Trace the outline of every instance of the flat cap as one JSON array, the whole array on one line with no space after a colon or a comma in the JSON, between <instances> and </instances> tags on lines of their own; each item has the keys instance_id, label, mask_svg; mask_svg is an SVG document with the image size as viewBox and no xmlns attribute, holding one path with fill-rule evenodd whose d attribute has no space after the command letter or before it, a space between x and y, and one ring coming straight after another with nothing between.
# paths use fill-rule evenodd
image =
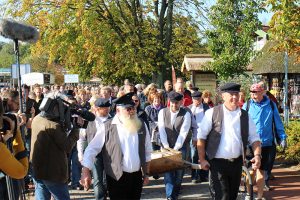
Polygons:
<instances>
[{"instance_id":1,"label":"flat cap","mask_svg":"<svg viewBox=\"0 0 300 200\"><path fill-rule=\"evenodd\" d=\"M196 91L192 93L191 96L193 98L197 98L202 97L202 92L198 91Z\"/></svg>"},{"instance_id":2,"label":"flat cap","mask_svg":"<svg viewBox=\"0 0 300 200\"><path fill-rule=\"evenodd\" d=\"M192 87L191 90L196 91L200 90L199 89L198 87Z\"/></svg>"},{"instance_id":3,"label":"flat cap","mask_svg":"<svg viewBox=\"0 0 300 200\"><path fill-rule=\"evenodd\" d=\"M98 100L97 98L94 104L96 107L110 107L111 105L109 101L109 99L102 98L98 98Z\"/></svg>"},{"instance_id":4,"label":"flat cap","mask_svg":"<svg viewBox=\"0 0 300 200\"><path fill-rule=\"evenodd\" d=\"M128 93L114 100L113 101L114 104L115 102L116 106L129 107L133 107L135 104L132 99L132 97L134 94L134 92L129 92L131 93Z\"/></svg>"},{"instance_id":5,"label":"flat cap","mask_svg":"<svg viewBox=\"0 0 300 200\"><path fill-rule=\"evenodd\" d=\"M183 95L174 91L170 91L172 92L169 92L168 96L171 102L175 102L179 101L183 99Z\"/></svg>"},{"instance_id":6,"label":"flat cap","mask_svg":"<svg viewBox=\"0 0 300 200\"><path fill-rule=\"evenodd\" d=\"M220 91L223 92L240 92L240 88L241 86L240 84L232 83L226 83L226 84L220 87Z\"/></svg>"}]
</instances>

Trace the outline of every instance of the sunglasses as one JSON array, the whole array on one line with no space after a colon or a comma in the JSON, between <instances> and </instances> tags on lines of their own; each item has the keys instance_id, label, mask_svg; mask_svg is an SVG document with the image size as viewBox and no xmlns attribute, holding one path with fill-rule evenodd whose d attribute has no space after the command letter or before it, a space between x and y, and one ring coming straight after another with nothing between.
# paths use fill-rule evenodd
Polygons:
<instances>
[{"instance_id":1,"label":"sunglasses","mask_svg":"<svg viewBox=\"0 0 300 200\"><path fill-rule=\"evenodd\" d=\"M250 91L250 93L260 93L257 91Z\"/></svg>"},{"instance_id":2,"label":"sunglasses","mask_svg":"<svg viewBox=\"0 0 300 200\"><path fill-rule=\"evenodd\" d=\"M123 108L128 112L135 110L135 108L133 107L126 107L128 108Z\"/></svg>"},{"instance_id":3,"label":"sunglasses","mask_svg":"<svg viewBox=\"0 0 300 200\"><path fill-rule=\"evenodd\" d=\"M132 100L135 102L139 102L139 100Z\"/></svg>"}]
</instances>

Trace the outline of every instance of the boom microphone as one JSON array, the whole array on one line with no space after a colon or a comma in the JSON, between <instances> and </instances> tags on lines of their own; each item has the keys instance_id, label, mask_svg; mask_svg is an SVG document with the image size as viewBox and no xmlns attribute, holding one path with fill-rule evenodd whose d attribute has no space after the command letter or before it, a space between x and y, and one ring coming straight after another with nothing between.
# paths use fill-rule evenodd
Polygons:
<instances>
[{"instance_id":1,"label":"boom microphone","mask_svg":"<svg viewBox=\"0 0 300 200\"><path fill-rule=\"evenodd\" d=\"M2 35L2 36L10 39L17 40L25 42L34 43L38 40L39 36L39 33L35 27L31 26L8 19L0 19L0 35Z\"/></svg>"}]
</instances>

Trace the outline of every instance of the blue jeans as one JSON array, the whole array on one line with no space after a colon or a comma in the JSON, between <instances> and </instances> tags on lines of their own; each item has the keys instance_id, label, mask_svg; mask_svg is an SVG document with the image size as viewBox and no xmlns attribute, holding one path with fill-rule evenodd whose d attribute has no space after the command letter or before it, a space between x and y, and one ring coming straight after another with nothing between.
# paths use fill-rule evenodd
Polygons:
<instances>
[{"instance_id":1,"label":"blue jeans","mask_svg":"<svg viewBox=\"0 0 300 200\"><path fill-rule=\"evenodd\" d=\"M81 177L81 165L78 159L78 153L77 148L75 145L72 150L70 155L71 167L71 185L74 186L80 186L79 181Z\"/></svg>"},{"instance_id":2,"label":"blue jeans","mask_svg":"<svg viewBox=\"0 0 300 200\"><path fill-rule=\"evenodd\" d=\"M51 195L53 196L55 200L70 200L70 197L67 184L53 182L44 180L34 179L35 187L35 199L38 200L49 200L51 199Z\"/></svg>"},{"instance_id":3,"label":"blue jeans","mask_svg":"<svg viewBox=\"0 0 300 200\"><path fill-rule=\"evenodd\" d=\"M165 173L164 176L164 180L166 193L166 197L169 198L173 199L177 199L180 189L184 174L184 169L180 170L177 170ZM186 159L186 147L182 147L180 150L182 154L182 159Z\"/></svg>"},{"instance_id":4,"label":"blue jeans","mask_svg":"<svg viewBox=\"0 0 300 200\"><path fill-rule=\"evenodd\" d=\"M105 176L104 171L103 158L101 153L99 153L96 157L95 159L94 166L92 169L93 177L93 183L95 199L98 200L104 200L106 195Z\"/></svg>"}]
</instances>

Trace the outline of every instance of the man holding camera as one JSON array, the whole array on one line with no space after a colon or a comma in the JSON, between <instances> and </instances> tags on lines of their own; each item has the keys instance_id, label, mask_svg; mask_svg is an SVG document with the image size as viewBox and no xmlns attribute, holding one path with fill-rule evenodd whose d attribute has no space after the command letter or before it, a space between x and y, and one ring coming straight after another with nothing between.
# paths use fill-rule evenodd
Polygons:
<instances>
[{"instance_id":1,"label":"man holding camera","mask_svg":"<svg viewBox=\"0 0 300 200\"><path fill-rule=\"evenodd\" d=\"M21 136L20 129L17 122L17 117L13 114L4 114L4 109L2 104L2 100L0 97L0 159L0 199L7 199L12 196L15 198L18 198L19 194L17 187L18 182L14 179L21 179L27 174L28 168L28 161L27 152L25 149L23 141ZM11 181L6 181L11 178L15 178Z\"/></svg>"},{"instance_id":2,"label":"man holding camera","mask_svg":"<svg viewBox=\"0 0 300 200\"><path fill-rule=\"evenodd\" d=\"M30 158L32 162L33 170L33 174L35 185L35 195L36 199L51 199L51 195L57 200L70 200L67 183L68 179L68 162L67 155L72 149L78 139L79 130L77 126L73 124L73 128L70 131L65 129L71 126L66 122L70 121L70 110L68 106L59 94L55 93L49 93L43 100L40 107L41 113L34 118L32 122L32 140L31 142L32 150L30 154Z\"/></svg>"}]
</instances>

